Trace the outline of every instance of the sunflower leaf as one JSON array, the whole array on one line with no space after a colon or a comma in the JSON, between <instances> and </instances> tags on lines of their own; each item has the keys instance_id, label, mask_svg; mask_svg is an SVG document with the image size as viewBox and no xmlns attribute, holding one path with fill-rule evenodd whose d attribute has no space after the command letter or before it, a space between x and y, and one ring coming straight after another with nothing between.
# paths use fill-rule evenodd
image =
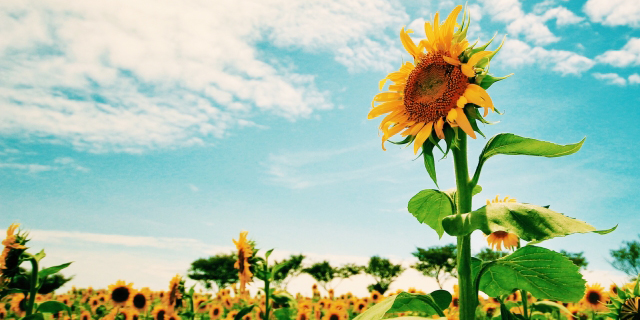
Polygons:
<instances>
[{"instance_id":1,"label":"sunflower leaf","mask_svg":"<svg viewBox=\"0 0 640 320\"><path fill-rule=\"evenodd\" d=\"M40 304L35 312L56 314L62 311L65 311L70 314L71 310L67 305L61 302L57 301L47 301Z\"/></svg>"},{"instance_id":2,"label":"sunflower leaf","mask_svg":"<svg viewBox=\"0 0 640 320\"><path fill-rule=\"evenodd\" d=\"M487 89L493 84L496 82L503 80L513 75L513 73L502 77L496 77L489 74L483 76L480 80L479 86L486 90Z\"/></svg>"},{"instance_id":3,"label":"sunflower leaf","mask_svg":"<svg viewBox=\"0 0 640 320\"><path fill-rule=\"evenodd\" d=\"M454 214L454 205L449 196L445 193L438 190L427 189L421 191L413 197L411 199L408 204L408 211L413 214L420 223L424 223L428 225L437 232L440 238L444 235L444 230L442 222L444 218L453 214Z\"/></svg>"},{"instance_id":4,"label":"sunflower leaf","mask_svg":"<svg viewBox=\"0 0 640 320\"><path fill-rule=\"evenodd\" d=\"M533 246L524 246L508 256L487 264L481 272L479 288L489 296L494 297L511 293L516 289L526 290L538 299L546 299L569 302L577 302L583 297L586 282L578 270L579 268L563 255L545 248Z\"/></svg>"},{"instance_id":5,"label":"sunflower leaf","mask_svg":"<svg viewBox=\"0 0 640 320\"><path fill-rule=\"evenodd\" d=\"M556 237L564 236L575 233L581 233L596 232L604 235L614 230L617 226L611 229L599 231L592 226L582 221L568 217L544 207L528 204L512 202L500 202L487 205L469 213L447 217L443 219L442 226L449 235L460 236L469 234L475 230L480 230L487 235L497 231L504 231L515 234L521 239L535 243Z\"/></svg>"},{"instance_id":6,"label":"sunflower leaf","mask_svg":"<svg viewBox=\"0 0 640 320\"><path fill-rule=\"evenodd\" d=\"M484 163L491 157L499 154L510 155L523 155L549 157L559 157L569 155L579 151L586 138L577 143L565 145L561 145L545 141L529 138L522 137L511 133L503 133L495 136L490 139L485 146L480 155L478 164L472 181L477 182Z\"/></svg>"},{"instance_id":7,"label":"sunflower leaf","mask_svg":"<svg viewBox=\"0 0 640 320\"><path fill-rule=\"evenodd\" d=\"M38 278L43 279L48 276L56 273L68 267L71 263L71 262L43 269L38 272Z\"/></svg>"},{"instance_id":8,"label":"sunflower leaf","mask_svg":"<svg viewBox=\"0 0 640 320\"><path fill-rule=\"evenodd\" d=\"M246 315L250 313L256 306L257 305L253 304L242 309L235 315L234 320L240 320Z\"/></svg>"},{"instance_id":9,"label":"sunflower leaf","mask_svg":"<svg viewBox=\"0 0 640 320\"><path fill-rule=\"evenodd\" d=\"M475 116L477 112L478 112L476 108L472 107L464 107L464 112L468 119L472 128L474 131L479 133L483 138L487 138L486 137L483 132L479 129Z\"/></svg>"},{"instance_id":10,"label":"sunflower leaf","mask_svg":"<svg viewBox=\"0 0 640 320\"><path fill-rule=\"evenodd\" d=\"M439 188L437 182L436 171L433 152L434 145L428 138L424 143L422 147L422 151L424 162L425 167L429 175L437 187Z\"/></svg>"},{"instance_id":11,"label":"sunflower leaf","mask_svg":"<svg viewBox=\"0 0 640 320\"><path fill-rule=\"evenodd\" d=\"M354 320L379 320L384 318L386 314L405 312L409 311L414 312L423 313L427 316L437 315L444 316L443 310L448 307L452 299L451 294L444 290L437 290L428 295L414 294L403 292L393 296L389 297L373 306L363 313L357 316ZM409 317L412 319L421 317Z\"/></svg>"}]
</instances>

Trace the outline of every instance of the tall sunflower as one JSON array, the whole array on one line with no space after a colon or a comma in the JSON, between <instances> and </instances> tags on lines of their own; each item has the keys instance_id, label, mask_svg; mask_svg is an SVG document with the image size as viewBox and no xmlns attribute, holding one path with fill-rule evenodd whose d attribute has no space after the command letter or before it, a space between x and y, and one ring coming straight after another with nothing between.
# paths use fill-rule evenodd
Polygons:
<instances>
[{"instance_id":1,"label":"tall sunflower","mask_svg":"<svg viewBox=\"0 0 640 320\"><path fill-rule=\"evenodd\" d=\"M9 283L11 279L19 270L18 266L20 261L20 256L27 248L25 245L28 240L25 234L16 231L20 225L14 223L9 226L6 233L6 238L1 242L4 247L2 253L0 256L0 291Z\"/></svg>"},{"instance_id":2,"label":"tall sunflower","mask_svg":"<svg viewBox=\"0 0 640 320\"><path fill-rule=\"evenodd\" d=\"M253 274L251 273L250 268L249 258L253 256L253 250L250 244L247 239L248 231L242 231L239 236L239 240L232 239L238 251L238 259L235 264L233 268L239 269L238 274L240 282L240 292L244 292L246 284L252 281Z\"/></svg>"},{"instance_id":3,"label":"tall sunflower","mask_svg":"<svg viewBox=\"0 0 640 320\"><path fill-rule=\"evenodd\" d=\"M446 126L453 128L459 127L469 136L476 138L475 131L479 132L475 120L486 122L476 109L480 107L484 109L484 117L490 110L495 111L492 100L485 90L494 82L504 78L496 78L488 74L489 62L500 48L494 51L484 51L491 42L476 48L468 43L466 36L470 21L469 14L465 11L462 24L455 30L457 25L456 20L463 6L457 6L441 25L437 12L432 23L426 22L424 27L427 38L422 40L416 45L409 35L413 31L402 28L400 32L400 38L404 47L413 58L413 62L405 62L398 71L390 73L380 81L380 91L388 80L393 81L387 92L377 93L371 104L380 103L368 113L369 120L388 113L381 123L383 150L385 141L399 133L406 138L402 143L414 143L414 154L434 132L439 139L444 139Z\"/></svg>"}]
</instances>

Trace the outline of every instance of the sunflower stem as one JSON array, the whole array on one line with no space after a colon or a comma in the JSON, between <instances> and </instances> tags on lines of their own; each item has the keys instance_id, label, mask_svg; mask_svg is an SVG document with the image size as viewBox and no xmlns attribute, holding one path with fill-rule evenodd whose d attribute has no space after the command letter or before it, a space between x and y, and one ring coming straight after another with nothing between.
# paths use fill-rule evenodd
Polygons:
<instances>
[{"instance_id":1,"label":"sunflower stem","mask_svg":"<svg viewBox=\"0 0 640 320\"><path fill-rule=\"evenodd\" d=\"M521 298L523 306L523 312L526 319L529 319L528 312L528 293L526 290L522 290L521 288Z\"/></svg>"},{"instance_id":2,"label":"sunflower stem","mask_svg":"<svg viewBox=\"0 0 640 320\"><path fill-rule=\"evenodd\" d=\"M29 299L28 304L26 310L26 316L32 315L35 302L36 296L39 284L38 283L38 269L39 271L38 261L36 257L30 253L24 252L23 254L28 256L28 260L29 260L32 266L30 286Z\"/></svg>"},{"instance_id":3,"label":"sunflower stem","mask_svg":"<svg viewBox=\"0 0 640 320\"><path fill-rule=\"evenodd\" d=\"M473 320L475 317L475 311L477 304L477 295L474 286L471 270L471 240L470 235L457 237L457 262L460 309L460 320ZM472 187L469 176L467 157L467 137L465 133L458 135L458 145L452 149L454 164L457 190L456 195L457 214L463 214L471 211L472 201Z\"/></svg>"}]
</instances>

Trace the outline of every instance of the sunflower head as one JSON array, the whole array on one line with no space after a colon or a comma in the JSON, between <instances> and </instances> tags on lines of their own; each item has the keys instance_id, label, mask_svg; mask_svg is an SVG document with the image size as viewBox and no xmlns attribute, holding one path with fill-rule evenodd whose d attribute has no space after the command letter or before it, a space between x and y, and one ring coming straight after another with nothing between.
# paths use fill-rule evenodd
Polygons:
<instances>
[{"instance_id":1,"label":"sunflower head","mask_svg":"<svg viewBox=\"0 0 640 320\"><path fill-rule=\"evenodd\" d=\"M234 244L235 244L238 251L238 259L235 264L234 267L239 270L238 272L240 283L240 291L244 292L246 284L252 281L253 274L251 273L250 268L249 258L251 258L253 254L253 250L252 246L247 239L248 231L242 231L239 236L238 240L233 239Z\"/></svg>"},{"instance_id":2,"label":"sunflower head","mask_svg":"<svg viewBox=\"0 0 640 320\"><path fill-rule=\"evenodd\" d=\"M133 295L132 283L126 284L125 281L119 280L116 283L109 286L110 295L110 299L114 306L123 307L128 304L131 299Z\"/></svg>"},{"instance_id":3,"label":"sunflower head","mask_svg":"<svg viewBox=\"0 0 640 320\"><path fill-rule=\"evenodd\" d=\"M148 308L150 303L149 298L150 300L150 291L148 288L144 288L139 291L135 292L134 292L131 300L131 304L136 310L145 312Z\"/></svg>"},{"instance_id":4,"label":"sunflower head","mask_svg":"<svg viewBox=\"0 0 640 320\"><path fill-rule=\"evenodd\" d=\"M608 299L607 295L604 290L604 289L601 285L596 283L597 284L589 285L586 288L585 294L581 302L590 309L596 311L603 311L607 310L606 303Z\"/></svg>"},{"instance_id":5,"label":"sunflower head","mask_svg":"<svg viewBox=\"0 0 640 320\"><path fill-rule=\"evenodd\" d=\"M640 319L640 279L637 279L635 283L631 285L626 285L622 287L616 287L617 289L616 295L610 295L610 302L607 306L609 311L606 315L614 319L629 320L635 320Z\"/></svg>"},{"instance_id":6,"label":"sunflower head","mask_svg":"<svg viewBox=\"0 0 640 320\"><path fill-rule=\"evenodd\" d=\"M427 38L415 43L409 35L413 31L402 28L400 38L404 47L413 58L413 62L406 62L398 70L387 75L379 84L382 91L388 79L392 82L387 91L375 96L372 103L373 107L368 116L369 120L388 113L381 123L383 150L385 141L399 133L406 139L396 144L407 144L414 143L414 154L426 142L437 144L438 140L447 138L447 145L451 141L456 141L459 129L473 138L477 138L475 132L482 134L478 127L477 122L489 123L484 119L490 110L495 111L492 100L485 90L495 82L504 78L497 78L488 74L489 62L501 47L493 51L485 50L493 39L483 46L477 47L468 43L466 36L470 21L470 17L466 9L460 26L455 22L463 7L458 5L442 24L439 20L439 13L435 13L434 23L426 22L424 27ZM482 116L477 109L485 109Z\"/></svg>"},{"instance_id":7,"label":"sunflower head","mask_svg":"<svg viewBox=\"0 0 640 320\"><path fill-rule=\"evenodd\" d=\"M185 281L181 277L180 275L176 274L170 281L168 294L165 297L167 304L171 309L182 306L182 299L184 292L184 285ZM174 310L169 310L172 311Z\"/></svg>"},{"instance_id":8,"label":"sunflower head","mask_svg":"<svg viewBox=\"0 0 640 320\"><path fill-rule=\"evenodd\" d=\"M19 271L20 257L27 248L25 245L29 240L26 233L19 231L21 230L16 231L20 225L14 223L9 226L6 233L6 238L1 242L4 247L0 257L0 291L2 291L11 280Z\"/></svg>"}]
</instances>

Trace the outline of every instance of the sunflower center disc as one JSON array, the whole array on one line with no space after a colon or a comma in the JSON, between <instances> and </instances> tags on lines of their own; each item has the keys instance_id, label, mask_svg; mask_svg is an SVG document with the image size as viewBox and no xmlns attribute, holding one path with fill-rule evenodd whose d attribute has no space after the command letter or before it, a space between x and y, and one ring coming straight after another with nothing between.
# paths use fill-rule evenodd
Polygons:
<instances>
[{"instance_id":1,"label":"sunflower center disc","mask_svg":"<svg viewBox=\"0 0 640 320\"><path fill-rule=\"evenodd\" d=\"M446 116L451 109L455 107L459 97L462 96L468 84L468 79L462 72L460 66L454 66L448 63L438 54L430 54L423 57L408 77L404 93L404 101L405 107L410 116L410 120L427 123L435 121Z\"/></svg>"},{"instance_id":2,"label":"sunflower center disc","mask_svg":"<svg viewBox=\"0 0 640 320\"><path fill-rule=\"evenodd\" d=\"M142 309L144 308L146 304L146 300L145 296L141 294L136 294L133 299L133 303L134 307L138 309Z\"/></svg>"},{"instance_id":3,"label":"sunflower center disc","mask_svg":"<svg viewBox=\"0 0 640 320\"><path fill-rule=\"evenodd\" d=\"M595 292L590 292L587 297L588 302L594 305L599 303L601 301L601 297L599 293Z\"/></svg>"},{"instance_id":4,"label":"sunflower center disc","mask_svg":"<svg viewBox=\"0 0 640 320\"><path fill-rule=\"evenodd\" d=\"M114 302L120 303L128 300L130 293L128 288L122 287L120 287L113 290L112 294L112 298Z\"/></svg>"}]
</instances>

